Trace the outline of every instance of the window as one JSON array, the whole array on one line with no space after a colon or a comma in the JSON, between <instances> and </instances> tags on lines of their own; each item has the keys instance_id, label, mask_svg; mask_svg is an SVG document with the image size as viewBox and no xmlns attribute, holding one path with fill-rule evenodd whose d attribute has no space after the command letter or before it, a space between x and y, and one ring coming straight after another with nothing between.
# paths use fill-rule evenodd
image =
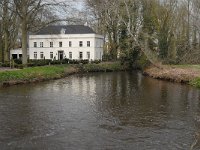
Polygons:
<instances>
[{"instance_id":1,"label":"window","mask_svg":"<svg viewBox=\"0 0 200 150\"><path fill-rule=\"evenodd\" d=\"M34 59L37 59L37 52L34 52Z\"/></svg>"},{"instance_id":2,"label":"window","mask_svg":"<svg viewBox=\"0 0 200 150\"><path fill-rule=\"evenodd\" d=\"M69 52L69 59L72 59L72 52Z\"/></svg>"},{"instance_id":3,"label":"window","mask_svg":"<svg viewBox=\"0 0 200 150\"><path fill-rule=\"evenodd\" d=\"M40 42L40 47L43 47L43 42Z\"/></svg>"},{"instance_id":4,"label":"window","mask_svg":"<svg viewBox=\"0 0 200 150\"><path fill-rule=\"evenodd\" d=\"M79 59L83 59L83 52L79 52Z\"/></svg>"},{"instance_id":5,"label":"window","mask_svg":"<svg viewBox=\"0 0 200 150\"><path fill-rule=\"evenodd\" d=\"M53 59L53 52L50 52L50 59Z\"/></svg>"},{"instance_id":6,"label":"window","mask_svg":"<svg viewBox=\"0 0 200 150\"><path fill-rule=\"evenodd\" d=\"M72 47L72 43L73 42L69 41L69 47Z\"/></svg>"},{"instance_id":7,"label":"window","mask_svg":"<svg viewBox=\"0 0 200 150\"><path fill-rule=\"evenodd\" d=\"M50 42L50 47L53 47L53 42Z\"/></svg>"},{"instance_id":8,"label":"window","mask_svg":"<svg viewBox=\"0 0 200 150\"><path fill-rule=\"evenodd\" d=\"M79 47L82 47L83 45L83 41L79 41Z\"/></svg>"},{"instance_id":9,"label":"window","mask_svg":"<svg viewBox=\"0 0 200 150\"><path fill-rule=\"evenodd\" d=\"M87 41L87 47L90 47L90 41Z\"/></svg>"},{"instance_id":10,"label":"window","mask_svg":"<svg viewBox=\"0 0 200 150\"><path fill-rule=\"evenodd\" d=\"M37 47L37 42L34 42L34 47Z\"/></svg>"},{"instance_id":11,"label":"window","mask_svg":"<svg viewBox=\"0 0 200 150\"><path fill-rule=\"evenodd\" d=\"M62 47L62 42L59 42L59 47Z\"/></svg>"},{"instance_id":12,"label":"window","mask_svg":"<svg viewBox=\"0 0 200 150\"><path fill-rule=\"evenodd\" d=\"M17 59L18 57L18 55L16 54L12 54L12 59Z\"/></svg>"},{"instance_id":13,"label":"window","mask_svg":"<svg viewBox=\"0 0 200 150\"><path fill-rule=\"evenodd\" d=\"M40 52L40 58L43 59L44 57L44 53L42 52Z\"/></svg>"},{"instance_id":14,"label":"window","mask_svg":"<svg viewBox=\"0 0 200 150\"><path fill-rule=\"evenodd\" d=\"M90 57L90 52L87 52L87 58L89 61Z\"/></svg>"}]
</instances>

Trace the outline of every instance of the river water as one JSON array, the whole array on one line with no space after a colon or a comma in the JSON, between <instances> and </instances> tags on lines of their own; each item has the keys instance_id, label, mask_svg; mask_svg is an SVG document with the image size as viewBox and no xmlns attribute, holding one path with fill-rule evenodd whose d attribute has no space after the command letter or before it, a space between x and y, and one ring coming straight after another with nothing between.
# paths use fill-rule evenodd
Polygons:
<instances>
[{"instance_id":1,"label":"river water","mask_svg":"<svg viewBox=\"0 0 200 150\"><path fill-rule=\"evenodd\" d=\"M195 141L195 136L200 128L198 124L198 116L200 116L200 90L194 88L189 86L157 80L142 76L140 72L120 72L116 73L95 73L70 76L64 79L54 81L1 88L0 91L0 150L8 149L27 150L31 149L44 150L124 150L188 150ZM194 148L198 149L198 141Z\"/></svg>"}]
</instances>

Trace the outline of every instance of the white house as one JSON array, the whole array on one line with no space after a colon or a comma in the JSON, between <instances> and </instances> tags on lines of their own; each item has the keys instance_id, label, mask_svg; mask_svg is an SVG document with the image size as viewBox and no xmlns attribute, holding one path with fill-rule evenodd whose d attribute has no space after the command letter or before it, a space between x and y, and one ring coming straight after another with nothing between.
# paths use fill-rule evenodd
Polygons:
<instances>
[{"instance_id":1,"label":"white house","mask_svg":"<svg viewBox=\"0 0 200 150\"><path fill-rule=\"evenodd\" d=\"M101 60L103 55L103 48L104 40L103 36L96 34L90 27L82 25L69 25L65 26L49 26L40 30L40 31L34 34L30 35L29 36L29 58L32 59L52 59L61 60L65 58L72 59L81 60L79 59L97 60Z\"/></svg>"}]
</instances>

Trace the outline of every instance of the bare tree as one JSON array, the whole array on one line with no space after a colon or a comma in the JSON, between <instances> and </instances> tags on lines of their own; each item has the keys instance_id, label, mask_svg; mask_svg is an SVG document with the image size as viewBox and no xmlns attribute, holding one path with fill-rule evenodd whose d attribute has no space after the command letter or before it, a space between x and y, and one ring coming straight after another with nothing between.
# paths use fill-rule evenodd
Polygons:
<instances>
[{"instance_id":1,"label":"bare tree","mask_svg":"<svg viewBox=\"0 0 200 150\"><path fill-rule=\"evenodd\" d=\"M13 9L11 4L11 0L2 0L0 6L2 8L1 11L1 30L2 49L1 47L2 53L2 61L9 61L10 59L10 49L14 47L16 39L18 32L18 21L17 14L16 14L11 10Z\"/></svg>"},{"instance_id":2,"label":"bare tree","mask_svg":"<svg viewBox=\"0 0 200 150\"><path fill-rule=\"evenodd\" d=\"M40 28L44 26L52 23L56 23L57 21L61 21L66 20L66 18L62 19L57 16L59 10L60 10L69 6L68 5L67 1L56 1L56 0L52 2L53 1L43 0L13 0L14 3L12 4L14 5L16 9L13 11L19 16L20 20L20 27L22 35L22 50L23 56L22 60L23 64L27 64L27 44L28 34L29 32Z\"/></svg>"}]
</instances>

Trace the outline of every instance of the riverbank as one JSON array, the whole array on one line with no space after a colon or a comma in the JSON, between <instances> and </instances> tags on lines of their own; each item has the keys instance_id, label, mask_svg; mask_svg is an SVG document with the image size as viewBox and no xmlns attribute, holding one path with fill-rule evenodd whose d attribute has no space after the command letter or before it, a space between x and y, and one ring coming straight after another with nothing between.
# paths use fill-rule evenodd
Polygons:
<instances>
[{"instance_id":1,"label":"riverbank","mask_svg":"<svg viewBox=\"0 0 200 150\"><path fill-rule=\"evenodd\" d=\"M153 66L151 66L147 68L143 71L144 75L147 75L153 78L158 79L166 80L174 82L182 83L186 83L200 88L200 65L164 65L160 68Z\"/></svg>"},{"instance_id":2,"label":"riverbank","mask_svg":"<svg viewBox=\"0 0 200 150\"><path fill-rule=\"evenodd\" d=\"M58 79L69 76L69 75L77 73L99 72L123 71L128 70L128 69L129 68L121 65L120 62L102 62L104 63L94 64L90 64L68 65L57 65L51 66L33 67L22 69L14 70L8 69L2 68L4 69L0 69L0 86L6 86L20 84L31 83L51 80ZM156 79L167 80L172 82L176 82L189 84L194 86L200 88L200 65L163 65L163 66L159 68L154 66L151 66L143 70L143 74L151 77Z\"/></svg>"},{"instance_id":3,"label":"riverbank","mask_svg":"<svg viewBox=\"0 0 200 150\"><path fill-rule=\"evenodd\" d=\"M7 86L12 85L29 83L45 81L49 80L58 79L65 77L69 75L77 73L94 72L103 72L116 71L120 71L127 70L127 68L123 66L120 65L120 62L104 62L102 63L96 64L92 64L68 65L59 65L49 66L35 67L27 68L19 70L1 70L0 73L0 86Z\"/></svg>"}]
</instances>

